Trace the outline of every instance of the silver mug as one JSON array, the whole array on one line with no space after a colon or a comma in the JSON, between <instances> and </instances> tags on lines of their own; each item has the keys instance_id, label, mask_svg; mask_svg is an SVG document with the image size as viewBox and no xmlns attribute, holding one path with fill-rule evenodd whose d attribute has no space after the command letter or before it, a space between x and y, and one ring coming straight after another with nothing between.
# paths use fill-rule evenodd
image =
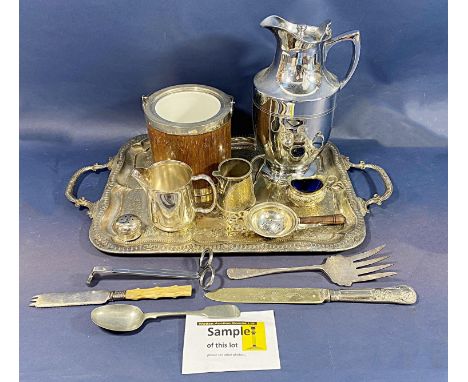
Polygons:
<instances>
[{"instance_id":1,"label":"silver mug","mask_svg":"<svg viewBox=\"0 0 468 382\"><path fill-rule=\"evenodd\" d=\"M172 160L165 160L155 163L147 168L137 168L132 171L132 175L145 191L147 195L150 208L151 220L156 227L164 231L171 232L178 231L185 228L191 224L195 218L196 213L209 213L215 208L217 200L215 184L209 176L203 174L194 176L191 167L183 162ZM213 192L213 200L209 208L205 208L197 207L195 203L193 183L192 182L198 180L203 180L208 182Z\"/></svg>"}]
</instances>

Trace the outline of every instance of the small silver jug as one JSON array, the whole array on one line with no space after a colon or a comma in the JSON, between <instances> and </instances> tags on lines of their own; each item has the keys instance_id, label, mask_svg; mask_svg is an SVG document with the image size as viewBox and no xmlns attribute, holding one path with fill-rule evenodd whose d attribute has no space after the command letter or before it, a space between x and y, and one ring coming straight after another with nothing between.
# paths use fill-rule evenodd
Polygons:
<instances>
[{"instance_id":1,"label":"small silver jug","mask_svg":"<svg viewBox=\"0 0 468 382\"><path fill-rule=\"evenodd\" d=\"M218 206L222 212L238 212L246 210L253 206L256 201L254 190L252 167L251 163L247 160L242 158L231 158L225 160L219 164L218 169L211 174L217 179Z\"/></svg>"},{"instance_id":2,"label":"small silver jug","mask_svg":"<svg viewBox=\"0 0 468 382\"><path fill-rule=\"evenodd\" d=\"M209 213L216 207L216 188L214 183L208 175L200 175L194 176L191 167L185 163L174 160L165 160L155 163L147 168L136 168L132 171L132 175L146 192L150 207L150 213L153 224L161 230L171 232L178 231L190 225L194 219L197 212L202 213ZM194 195L194 189L192 183L195 180L205 180L213 190L213 202L209 208L200 208L195 206Z\"/></svg>"},{"instance_id":3,"label":"small silver jug","mask_svg":"<svg viewBox=\"0 0 468 382\"><path fill-rule=\"evenodd\" d=\"M350 80L358 64L360 53L360 31L352 31L332 38L331 22L327 21L319 26L300 25L292 23L278 16L269 16L261 22L261 26L268 29L275 35L277 42L277 49L275 57L271 65L255 75L254 82L253 121L257 143L264 149L266 164L261 172L276 181L286 181L292 176L304 177L313 174L312 164L328 140L332 126L336 95ZM340 80L325 67L328 50L335 44L343 41L351 41L353 45L353 56L347 73L344 79Z\"/></svg>"}]
</instances>

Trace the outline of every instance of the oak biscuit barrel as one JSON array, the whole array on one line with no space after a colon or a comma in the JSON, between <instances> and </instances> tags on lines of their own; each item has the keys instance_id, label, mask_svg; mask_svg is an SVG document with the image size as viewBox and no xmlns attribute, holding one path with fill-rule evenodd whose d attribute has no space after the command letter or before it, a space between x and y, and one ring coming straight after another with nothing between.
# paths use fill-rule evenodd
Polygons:
<instances>
[{"instance_id":1,"label":"oak biscuit barrel","mask_svg":"<svg viewBox=\"0 0 468 382\"><path fill-rule=\"evenodd\" d=\"M148 132L154 162L170 159L181 161L186 163L192 168L194 175L203 174L210 175L217 168L219 163L226 159L231 157L231 120L233 105L233 98L221 91L212 87L194 84L174 86L162 89L146 97L142 97L142 101Z\"/></svg>"}]
</instances>

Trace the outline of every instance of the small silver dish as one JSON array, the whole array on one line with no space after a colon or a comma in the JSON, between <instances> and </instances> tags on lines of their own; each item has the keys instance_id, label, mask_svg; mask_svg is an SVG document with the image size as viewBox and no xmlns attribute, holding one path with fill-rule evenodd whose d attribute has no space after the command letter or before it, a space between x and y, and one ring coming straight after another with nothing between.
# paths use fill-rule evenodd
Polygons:
<instances>
[{"instance_id":1,"label":"small silver dish","mask_svg":"<svg viewBox=\"0 0 468 382\"><path fill-rule=\"evenodd\" d=\"M266 202L255 205L247 214L245 221L249 229L261 236L269 238L280 238L288 235L295 231L299 223L299 219L293 210L286 206L275 202Z\"/></svg>"},{"instance_id":2,"label":"small silver dish","mask_svg":"<svg viewBox=\"0 0 468 382\"><path fill-rule=\"evenodd\" d=\"M261 236L268 238L280 238L291 234L297 230L306 229L313 225L344 225L346 222L346 218L343 214L338 214L315 216L308 216L300 217L290 208L280 203L274 202L264 202L253 207L246 215L245 222L249 229Z\"/></svg>"},{"instance_id":3,"label":"small silver dish","mask_svg":"<svg viewBox=\"0 0 468 382\"><path fill-rule=\"evenodd\" d=\"M289 199L294 205L299 206L317 204L321 202L325 198L327 189L333 186L337 180L336 176L328 176L317 175L307 178L296 178L288 180L288 185L286 192Z\"/></svg>"}]
</instances>

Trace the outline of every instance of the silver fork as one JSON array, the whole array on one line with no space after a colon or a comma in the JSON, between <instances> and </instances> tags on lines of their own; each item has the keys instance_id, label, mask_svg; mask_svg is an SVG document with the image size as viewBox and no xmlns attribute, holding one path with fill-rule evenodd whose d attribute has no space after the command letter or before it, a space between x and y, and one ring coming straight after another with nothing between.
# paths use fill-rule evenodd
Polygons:
<instances>
[{"instance_id":1,"label":"silver fork","mask_svg":"<svg viewBox=\"0 0 468 382\"><path fill-rule=\"evenodd\" d=\"M319 271L324 272L333 283L342 286L351 286L353 283L374 280L395 275L398 272L386 272L372 273L392 266L394 264L382 264L374 266L370 266L390 257L386 256L368 259L382 250L386 246L383 245L362 253L351 256L334 255L329 257L320 265L315 265L298 267L278 268L231 268L227 269L227 274L230 279L245 279L265 275L289 272L308 271Z\"/></svg>"}]
</instances>

